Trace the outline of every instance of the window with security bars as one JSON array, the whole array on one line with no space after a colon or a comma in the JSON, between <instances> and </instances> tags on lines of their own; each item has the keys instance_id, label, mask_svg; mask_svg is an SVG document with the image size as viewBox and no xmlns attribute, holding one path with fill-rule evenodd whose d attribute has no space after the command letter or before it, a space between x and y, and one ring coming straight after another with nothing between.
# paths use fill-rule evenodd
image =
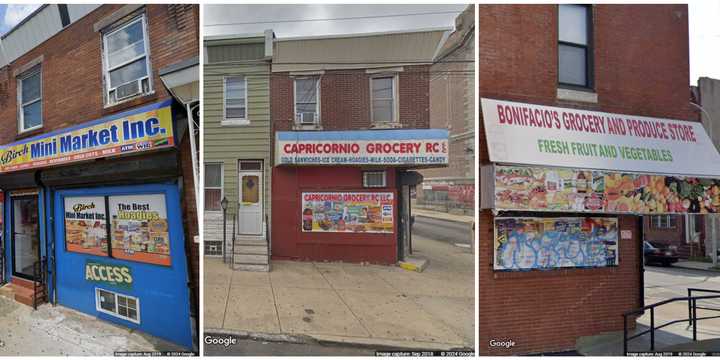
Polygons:
<instances>
[{"instance_id":1,"label":"window with security bars","mask_svg":"<svg viewBox=\"0 0 720 360\"><path fill-rule=\"evenodd\" d=\"M386 187L386 171L363 171L363 187L370 188L379 188Z\"/></svg>"},{"instance_id":2,"label":"window with security bars","mask_svg":"<svg viewBox=\"0 0 720 360\"><path fill-rule=\"evenodd\" d=\"M101 312L126 320L136 323L140 323L139 303L139 299L135 297L129 296L98 288L96 288L96 309Z\"/></svg>"}]
</instances>

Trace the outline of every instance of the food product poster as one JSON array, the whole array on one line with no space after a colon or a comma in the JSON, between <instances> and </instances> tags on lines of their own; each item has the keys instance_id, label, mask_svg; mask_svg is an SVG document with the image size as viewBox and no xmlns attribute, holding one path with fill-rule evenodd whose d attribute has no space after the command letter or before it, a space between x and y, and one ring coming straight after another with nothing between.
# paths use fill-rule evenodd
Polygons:
<instances>
[{"instance_id":1,"label":"food product poster","mask_svg":"<svg viewBox=\"0 0 720 360\"><path fill-rule=\"evenodd\" d=\"M67 197L64 199L65 221L65 240L66 250L70 252L84 253L101 256L108 256L107 223L105 201L103 196L97 197Z\"/></svg>"},{"instance_id":2,"label":"food product poster","mask_svg":"<svg viewBox=\"0 0 720 360\"><path fill-rule=\"evenodd\" d=\"M111 236L112 254L115 258L161 265L170 266L171 262L170 255L170 241L165 196L161 194L154 194L150 195L110 196L109 202L111 225Z\"/></svg>"},{"instance_id":3,"label":"food product poster","mask_svg":"<svg viewBox=\"0 0 720 360\"><path fill-rule=\"evenodd\" d=\"M616 266L618 262L618 218L588 217L545 218L519 217L495 218L494 260L494 269L500 271L592 267Z\"/></svg>"},{"instance_id":4,"label":"food product poster","mask_svg":"<svg viewBox=\"0 0 720 360\"><path fill-rule=\"evenodd\" d=\"M383 192L311 192L302 194L302 232L345 232L368 233L394 233L394 197L393 193Z\"/></svg>"},{"instance_id":5,"label":"food product poster","mask_svg":"<svg viewBox=\"0 0 720 360\"><path fill-rule=\"evenodd\" d=\"M631 174L615 172L571 169L510 166L495 166L495 208L499 210L523 210L622 213L651 214L674 213L720 213L720 179L640 174Z\"/></svg>"}]
</instances>

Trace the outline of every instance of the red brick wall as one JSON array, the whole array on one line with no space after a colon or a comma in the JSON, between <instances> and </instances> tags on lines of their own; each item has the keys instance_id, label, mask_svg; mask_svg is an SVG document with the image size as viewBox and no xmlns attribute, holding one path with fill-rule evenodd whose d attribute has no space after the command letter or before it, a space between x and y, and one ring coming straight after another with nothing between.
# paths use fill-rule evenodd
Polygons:
<instances>
[{"instance_id":1,"label":"red brick wall","mask_svg":"<svg viewBox=\"0 0 720 360\"><path fill-rule=\"evenodd\" d=\"M52 131L93 120L135 107L171 98L159 77L159 70L182 60L199 56L199 9L197 5L145 5L147 18L153 78L154 93L108 108L103 108L102 63L101 53L102 45L102 34L94 31L93 25L123 5L103 5L0 70L0 129L0 144L10 143L26 137ZM18 136L16 112L17 108L17 85L13 74L14 70L19 68L42 55L43 128ZM182 202L188 254L191 260L189 270L193 288L199 286L199 254L197 244L193 243L193 236L199 233L198 229L188 135L178 139L183 177L183 193ZM199 303L198 293L193 294L195 304Z\"/></svg>"},{"instance_id":2,"label":"red brick wall","mask_svg":"<svg viewBox=\"0 0 720 360\"><path fill-rule=\"evenodd\" d=\"M321 124L324 130L353 130L370 128L371 124L370 115L370 75L366 73L364 69L358 70L328 70L321 77L320 89L321 115ZM404 66L404 71L399 73L399 82L398 86L399 96L398 100L400 121L405 128L429 128L429 66ZM291 130L293 126L294 116L293 79L288 73L273 73L271 83L271 113L274 130L279 131Z\"/></svg>"},{"instance_id":3,"label":"red brick wall","mask_svg":"<svg viewBox=\"0 0 720 360\"><path fill-rule=\"evenodd\" d=\"M387 188L378 188L368 189L362 187L362 169L358 167L291 167L273 167L272 181L273 191L272 234L272 259L285 259L319 261L369 262L374 263L391 264L397 261L397 243L396 239L398 220L397 192L394 186L396 179L396 172L389 169L387 173ZM302 192L325 192L392 192L396 200L394 205L395 229L393 234L375 233L318 233L301 231Z\"/></svg>"},{"instance_id":4,"label":"red brick wall","mask_svg":"<svg viewBox=\"0 0 720 360\"><path fill-rule=\"evenodd\" d=\"M695 120L689 105L689 76L687 7L683 5L593 5L595 89L598 97L596 105L557 100L557 5L479 5L478 35L479 55L479 92L481 97L626 114ZM640 243L637 217L620 216L621 229L632 230L633 240L620 240L620 265L616 268L580 269L502 273L493 271L493 227L491 213L482 210L479 225L479 354L521 354L575 349L576 337L607 331L622 331L622 312L640 306ZM487 143L480 113L478 157L481 164L488 164ZM488 347L490 339L515 341L516 345L510 349Z\"/></svg>"},{"instance_id":5,"label":"red brick wall","mask_svg":"<svg viewBox=\"0 0 720 360\"><path fill-rule=\"evenodd\" d=\"M137 106L169 98L170 94L164 87L158 74L160 69L188 58L198 56L199 50L199 14L197 5L146 5L149 26L150 58L152 63L154 94L146 96L108 108L103 109L102 64L101 52L102 46L101 33L93 31L93 24L117 10L122 5L104 5L97 9L14 61L3 71L6 75L0 75L0 126L7 131L0 132L0 144L10 143L20 138L51 131L92 120ZM42 54L43 128L18 137L17 126L16 82L12 72L35 59Z\"/></svg>"}]
</instances>

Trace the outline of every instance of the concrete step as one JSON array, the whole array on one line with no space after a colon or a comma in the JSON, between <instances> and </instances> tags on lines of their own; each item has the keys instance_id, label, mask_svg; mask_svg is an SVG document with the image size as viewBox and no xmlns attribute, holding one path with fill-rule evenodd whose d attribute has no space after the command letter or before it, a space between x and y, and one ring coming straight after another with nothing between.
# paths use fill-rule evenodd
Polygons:
<instances>
[{"instance_id":1,"label":"concrete step","mask_svg":"<svg viewBox=\"0 0 720 360\"><path fill-rule=\"evenodd\" d=\"M18 286L14 283L9 286L12 286L12 290L11 290L14 295L14 300L18 302L32 307L35 296L34 290L23 286ZM38 296L43 298L45 297L43 293L39 293ZM47 302L43 299L38 304Z\"/></svg>"},{"instance_id":2,"label":"concrete step","mask_svg":"<svg viewBox=\"0 0 720 360\"><path fill-rule=\"evenodd\" d=\"M236 244L234 249L235 254L259 255L268 255L268 250L266 246L248 245L240 245Z\"/></svg>"},{"instance_id":3,"label":"concrete step","mask_svg":"<svg viewBox=\"0 0 720 360\"><path fill-rule=\"evenodd\" d=\"M235 243L236 246L240 245L255 246L263 246L267 247L267 241L262 239L237 239L236 238ZM228 242L228 243L231 247L232 242L231 238Z\"/></svg>"},{"instance_id":4,"label":"concrete step","mask_svg":"<svg viewBox=\"0 0 720 360\"><path fill-rule=\"evenodd\" d=\"M234 257L234 263L237 264L263 265L269 264L269 260L267 255L242 254L236 254Z\"/></svg>"},{"instance_id":5,"label":"concrete step","mask_svg":"<svg viewBox=\"0 0 720 360\"><path fill-rule=\"evenodd\" d=\"M244 271L266 272L270 272L270 265L250 264L235 264L232 268L233 270Z\"/></svg>"}]
</instances>

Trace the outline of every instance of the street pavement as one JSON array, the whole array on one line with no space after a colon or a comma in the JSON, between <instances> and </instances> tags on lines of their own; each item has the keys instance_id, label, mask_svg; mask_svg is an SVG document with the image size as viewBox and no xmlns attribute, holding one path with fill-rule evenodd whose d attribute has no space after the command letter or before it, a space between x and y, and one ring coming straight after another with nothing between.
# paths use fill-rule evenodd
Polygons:
<instances>
[{"instance_id":1,"label":"street pavement","mask_svg":"<svg viewBox=\"0 0 720 360\"><path fill-rule=\"evenodd\" d=\"M448 243L452 245L457 244L470 244L472 240L472 231L471 224L464 222L431 217L416 214L414 223L412 227L412 231L413 237L418 236Z\"/></svg>"},{"instance_id":2,"label":"street pavement","mask_svg":"<svg viewBox=\"0 0 720 360\"><path fill-rule=\"evenodd\" d=\"M474 255L467 249L415 235L414 240L414 253L430 260L430 266L422 273L404 270L397 266L366 265L342 263L323 263L284 261L273 261L270 273L233 271L218 258L204 258L204 326L206 332L237 335L242 338L256 338L262 340L292 336L325 343L330 342L344 347L368 350L393 348L402 349L441 350L464 348L472 348L474 343ZM269 347L254 343L245 350L238 350L237 354L250 355L256 350L258 355L269 352L279 355L296 347L289 345L276 344ZM306 351L319 351L316 347L310 346ZM225 354L235 355L232 349Z\"/></svg>"},{"instance_id":3,"label":"street pavement","mask_svg":"<svg viewBox=\"0 0 720 360\"><path fill-rule=\"evenodd\" d=\"M16 302L4 296L0 296L0 356L113 356L116 352L131 351L181 351L179 347L138 331L133 331L61 306L52 307L49 303L39 306L37 312L28 306Z\"/></svg>"},{"instance_id":4,"label":"street pavement","mask_svg":"<svg viewBox=\"0 0 720 360\"><path fill-rule=\"evenodd\" d=\"M645 287L645 306L676 297L687 297L687 288L697 288L715 290L720 290L720 274L714 271L696 270L673 267L666 267L646 266L644 277ZM720 336L720 319L698 320L697 337L700 342L692 344L692 329L686 321L668 326L655 331L655 351L675 351L692 349L696 351L719 351L720 349L708 348L716 345ZM577 348L579 353L586 355L602 356L609 355L622 355L622 331L600 334L579 339ZM655 323L656 327L671 321L688 318L688 309L686 300L670 303L657 307L655 311ZM628 348L630 352L639 352L650 351L650 334L629 341ZM644 315L637 320L637 328L634 333L648 330L650 325L650 311L646 311ZM698 306L720 309L720 299L698 301ZM698 310L697 316L720 316L720 312Z\"/></svg>"},{"instance_id":5,"label":"street pavement","mask_svg":"<svg viewBox=\"0 0 720 360\"><path fill-rule=\"evenodd\" d=\"M235 343L231 344L205 344L203 353L207 356L276 356L281 355L304 356L374 356L376 351L368 348L353 346L342 346L321 344L316 342L304 343L298 343L274 341L267 341L252 339L233 337L237 339ZM222 338L229 335L213 333L204 333L205 337L210 336L218 338Z\"/></svg>"}]
</instances>

